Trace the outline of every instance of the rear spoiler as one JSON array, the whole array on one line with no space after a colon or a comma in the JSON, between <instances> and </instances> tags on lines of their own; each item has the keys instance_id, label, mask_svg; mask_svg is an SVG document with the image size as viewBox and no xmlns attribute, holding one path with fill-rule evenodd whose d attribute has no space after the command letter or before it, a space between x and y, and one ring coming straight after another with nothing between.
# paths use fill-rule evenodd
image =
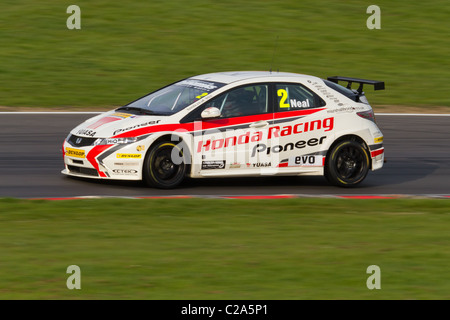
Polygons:
<instances>
[{"instance_id":1,"label":"rear spoiler","mask_svg":"<svg viewBox=\"0 0 450 320\"><path fill-rule=\"evenodd\" d=\"M352 82L359 83L359 86L357 92L362 95L363 85L365 84L372 85L374 86L374 90L384 90L385 88L385 83L381 81L370 80L364 79L355 78L338 76L333 76L326 78L330 81L335 82L333 83L338 83L338 81L343 81L347 82L347 88L351 90Z\"/></svg>"}]
</instances>

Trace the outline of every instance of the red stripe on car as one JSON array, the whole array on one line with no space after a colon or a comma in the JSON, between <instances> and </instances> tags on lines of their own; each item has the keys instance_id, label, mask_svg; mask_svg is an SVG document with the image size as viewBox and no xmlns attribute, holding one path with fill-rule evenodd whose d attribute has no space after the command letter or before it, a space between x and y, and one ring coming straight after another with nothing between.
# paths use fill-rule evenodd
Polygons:
<instances>
[{"instance_id":1,"label":"red stripe on car","mask_svg":"<svg viewBox=\"0 0 450 320\"><path fill-rule=\"evenodd\" d=\"M114 138L129 137L135 137L155 132L180 130L189 132L196 131L220 128L230 126L240 125L260 121L268 121L282 119L286 119L294 117L310 115L325 109L326 108L320 108L316 109L312 109L304 110L262 114L238 117L233 118L205 120L200 122L195 123L195 122L183 124L164 124L141 128L122 133L113 137Z\"/></svg>"},{"instance_id":2,"label":"red stripe on car","mask_svg":"<svg viewBox=\"0 0 450 320\"><path fill-rule=\"evenodd\" d=\"M113 146L111 145L98 145L100 146L96 146L87 154L86 159L92 164L99 174L100 177L106 177L106 175L105 173L100 171L98 161L97 163L96 158L100 153Z\"/></svg>"},{"instance_id":3,"label":"red stripe on car","mask_svg":"<svg viewBox=\"0 0 450 320\"><path fill-rule=\"evenodd\" d=\"M300 116L304 116L313 114L320 111L324 110L326 108L320 108L316 109L312 109L293 111L289 111L274 113L274 119L281 119L291 117Z\"/></svg>"},{"instance_id":4,"label":"red stripe on car","mask_svg":"<svg viewBox=\"0 0 450 320\"><path fill-rule=\"evenodd\" d=\"M87 127L89 129L95 129L107 123L113 122L116 121L121 120L121 118L111 117L105 117L101 119Z\"/></svg>"},{"instance_id":5,"label":"red stripe on car","mask_svg":"<svg viewBox=\"0 0 450 320\"><path fill-rule=\"evenodd\" d=\"M378 150L371 151L371 156L372 158L382 154L384 153L384 148L380 148L382 149L376 149Z\"/></svg>"}]
</instances>

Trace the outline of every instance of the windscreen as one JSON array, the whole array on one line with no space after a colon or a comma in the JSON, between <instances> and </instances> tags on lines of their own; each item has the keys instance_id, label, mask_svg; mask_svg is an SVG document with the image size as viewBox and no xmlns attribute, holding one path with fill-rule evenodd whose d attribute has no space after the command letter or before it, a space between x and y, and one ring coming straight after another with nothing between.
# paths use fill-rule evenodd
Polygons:
<instances>
[{"instance_id":1,"label":"windscreen","mask_svg":"<svg viewBox=\"0 0 450 320\"><path fill-rule=\"evenodd\" d=\"M195 102L213 92L226 84L202 80L190 79L186 79L158 90L131 103L118 109L135 109L137 110L142 109L142 111L148 114L167 115L171 115L182 110L194 102Z\"/></svg>"}]
</instances>

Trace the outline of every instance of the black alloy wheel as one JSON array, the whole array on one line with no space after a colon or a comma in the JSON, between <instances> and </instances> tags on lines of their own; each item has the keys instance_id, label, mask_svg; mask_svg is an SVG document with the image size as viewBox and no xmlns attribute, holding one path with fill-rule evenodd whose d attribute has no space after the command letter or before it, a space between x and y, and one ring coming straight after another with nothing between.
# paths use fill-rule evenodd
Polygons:
<instances>
[{"instance_id":1,"label":"black alloy wheel","mask_svg":"<svg viewBox=\"0 0 450 320\"><path fill-rule=\"evenodd\" d=\"M370 167L369 162L369 155L365 148L359 143L355 141L348 140L346 141L342 141L335 145L329 154L325 167L325 175L329 182L335 185L345 187L351 187L356 185L363 181L367 175Z\"/></svg>"},{"instance_id":2,"label":"black alloy wheel","mask_svg":"<svg viewBox=\"0 0 450 320\"><path fill-rule=\"evenodd\" d=\"M166 141L162 141L153 146L147 154L144 162L143 175L145 181L148 185L159 188L166 189L174 188L182 182L185 176L187 170L186 159L182 149L177 145L171 142Z\"/></svg>"}]
</instances>

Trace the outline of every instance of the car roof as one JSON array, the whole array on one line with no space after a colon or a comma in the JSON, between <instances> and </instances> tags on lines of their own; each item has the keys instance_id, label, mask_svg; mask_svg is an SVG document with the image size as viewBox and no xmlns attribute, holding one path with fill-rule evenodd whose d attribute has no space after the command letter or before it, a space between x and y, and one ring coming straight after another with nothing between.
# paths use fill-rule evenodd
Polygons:
<instances>
[{"instance_id":1,"label":"car roof","mask_svg":"<svg viewBox=\"0 0 450 320\"><path fill-rule=\"evenodd\" d=\"M317 77L301 74L284 72L260 71L231 71L229 72L220 72L204 74L191 77L190 79L205 80L222 83L229 84L236 81L246 80L250 79L267 78L273 77L274 78L292 78L313 79L317 79Z\"/></svg>"}]
</instances>

